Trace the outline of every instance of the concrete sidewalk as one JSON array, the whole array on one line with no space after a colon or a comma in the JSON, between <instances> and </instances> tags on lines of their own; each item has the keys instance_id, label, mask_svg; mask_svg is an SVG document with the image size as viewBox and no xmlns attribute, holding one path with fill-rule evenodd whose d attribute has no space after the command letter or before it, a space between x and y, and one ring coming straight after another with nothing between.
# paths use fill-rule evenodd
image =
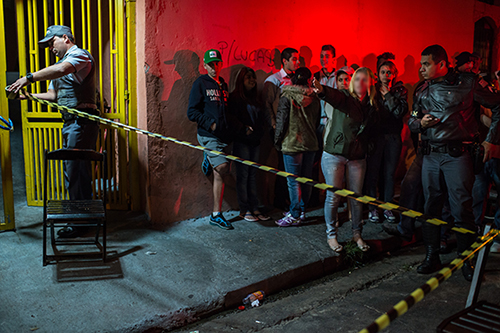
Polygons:
<instances>
[{"instance_id":1,"label":"concrete sidewalk","mask_svg":"<svg viewBox=\"0 0 500 333\"><path fill-rule=\"evenodd\" d=\"M89 263L85 265L64 264L42 267L41 213L38 219L18 226L18 232L0 233L0 332L7 332L112 332L140 332L172 329L196 320L201 317L239 305L248 293L261 289L270 294L342 269L343 257L335 255L327 246L322 209L308 214L308 223L300 227L278 228L273 221L262 223L252 223L234 219L235 230L227 231L208 225L208 218L194 219L181 222L164 231L148 229L143 216L113 212L109 222L108 251L113 253L109 264ZM380 225L366 224L364 235L372 246L372 254L397 248L401 245L400 241L385 234ZM351 238L350 224L346 223L340 229L340 241L344 242ZM226 216L233 219L237 213L229 212ZM274 217L279 217L282 212L275 212Z\"/></svg>"}]
</instances>

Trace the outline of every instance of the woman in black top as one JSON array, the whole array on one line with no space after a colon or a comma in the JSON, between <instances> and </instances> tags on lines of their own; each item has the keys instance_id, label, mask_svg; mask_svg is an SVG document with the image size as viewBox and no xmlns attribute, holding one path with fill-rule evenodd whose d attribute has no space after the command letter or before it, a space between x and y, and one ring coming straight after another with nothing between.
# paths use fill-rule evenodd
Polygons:
<instances>
[{"instance_id":1,"label":"woman in black top","mask_svg":"<svg viewBox=\"0 0 500 333\"><path fill-rule=\"evenodd\" d=\"M372 197L377 197L377 192L379 192L380 201L391 202L394 196L395 174L400 157L402 146L401 132L403 127L403 118L408 113L407 91L402 82L397 80L397 76L398 72L395 64L391 61L386 60L380 64L378 71L378 81L376 85L377 93L377 101L380 108L379 113L379 123L371 132L374 148L369 154L367 158L367 169L365 179L365 190L366 194ZM375 206L370 206L369 215L369 220L374 223L382 222L379 217L379 214ZM384 210L384 217L387 221L392 223L396 221L393 213L389 210ZM382 185L377 191L379 183Z\"/></svg>"},{"instance_id":2,"label":"woman in black top","mask_svg":"<svg viewBox=\"0 0 500 333\"><path fill-rule=\"evenodd\" d=\"M240 130L235 133L233 148L234 155L247 160L257 162L259 158L260 146L260 141L263 134L263 126L265 122L265 116L258 99L257 92L256 75L254 70L244 66L237 74L235 88L233 92L229 95L228 105L230 114L238 119L238 123L245 126L245 130ZM258 200L256 178L256 168L240 163L236 163L237 183L236 182L238 202L240 209L240 217L252 222L271 219L258 210Z\"/></svg>"}]
</instances>

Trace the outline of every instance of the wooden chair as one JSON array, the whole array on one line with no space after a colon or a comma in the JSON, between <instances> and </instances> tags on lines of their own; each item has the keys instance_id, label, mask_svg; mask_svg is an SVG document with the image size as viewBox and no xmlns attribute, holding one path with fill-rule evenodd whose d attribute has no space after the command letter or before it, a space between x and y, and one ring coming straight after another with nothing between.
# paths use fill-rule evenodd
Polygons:
<instances>
[{"instance_id":1,"label":"wooden chair","mask_svg":"<svg viewBox=\"0 0 500 333\"><path fill-rule=\"evenodd\" d=\"M61 149L49 152L45 151L44 166L44 208L43 231L43 266L50 264L54 264L61 260L101 258L104 262L106 258L106 160L105 152L99 153L93 150L75 149ZM95 162L94 172L100 169L100 173L102 180L102 199L96 198L89 200L48 200L48 185L49 161L66 161L68 160L85 160ZM59 239L55 237L55 228L64 227L69 223L75 227L86 227L95 228L95 237L91 238ZM98 248L99 252L61 252L57 246L70 246L72 245L94 245ZM47 229L50 228L50 240L54 254L49 256L47 253ZM99 241L99 235L102 228L102 245ZM99 177L94 177L99 181Z\"/></svg>"}]
</instances>

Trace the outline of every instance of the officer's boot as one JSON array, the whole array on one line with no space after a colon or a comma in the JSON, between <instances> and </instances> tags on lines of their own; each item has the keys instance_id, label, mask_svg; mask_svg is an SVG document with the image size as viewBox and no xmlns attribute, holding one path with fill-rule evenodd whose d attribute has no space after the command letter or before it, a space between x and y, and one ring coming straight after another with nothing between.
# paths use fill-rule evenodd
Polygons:
<instances>
[{"instance_id":1,"label":"officer's boot","mask_svg":"<svg viewBox=\"0 0 500 333\"><path fill-rule=\"evenodd\" d=\"M417 267L417 272L421 274L429 274L438 271L441 267L441 263L439 255L440 251L440 227L427 223L423 223L422 230L423 238L426 249L426 257L422 264Z\"/></svg>"},{"instance_id":2,"label":"officer's boot","mask_svg":"<svg viewBox=\"0 0 500 333\"><path fill-rule=\"evenodd\" d=\"M457 243L457 251L459 255L460 255L472 245L478 236L475 234L465 233L456 233ZM473 276L474 272L474 268L471 259L463 263L462 271L464 278L468 281L472 281Z\"/></svg>"}]
</instances>

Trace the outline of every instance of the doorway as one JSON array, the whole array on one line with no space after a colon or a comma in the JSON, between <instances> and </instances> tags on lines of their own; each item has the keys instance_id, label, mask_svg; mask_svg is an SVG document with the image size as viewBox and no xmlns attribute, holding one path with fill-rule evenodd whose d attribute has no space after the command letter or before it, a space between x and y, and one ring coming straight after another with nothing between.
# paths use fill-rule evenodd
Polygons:
<instances>
[{"instance_id":1,"label":"doorway","mask_svg":"<svg viewBox=\"0 0 500 333\"><path fill-rule=\"evenodd\" d=\"M474 45L473 49L475 53L479 54L482 60L480 67L480 73L492 73L493 55L493 47L495 39L496 31L496 26L494 22L491 18L487 17L483 17L475 23L474 32Z\"/></svg>"}]
</instances>

